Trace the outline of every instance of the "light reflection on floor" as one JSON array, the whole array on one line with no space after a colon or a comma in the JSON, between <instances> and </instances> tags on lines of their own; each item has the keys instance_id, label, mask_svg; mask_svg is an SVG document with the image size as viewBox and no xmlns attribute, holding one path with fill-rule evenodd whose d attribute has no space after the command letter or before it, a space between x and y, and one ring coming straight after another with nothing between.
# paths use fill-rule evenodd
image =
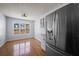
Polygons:
<instances>
[{"instance_id":1,"label":"light reflection on floor","mask_svg":"<svg viewBox=\"0 0 79 59\"><path fill-rule=\"evenodd\" d=\"M19 43L15 45L13 45L13 54L14 56L18 56L21 55L19 56L24 55L28 55L29 54L31 50L29 49L31 49L30 45L31 47L30 42L30 41L27 42L23 43L25 42L21 43Z\"/></svg>"}]
</instances>

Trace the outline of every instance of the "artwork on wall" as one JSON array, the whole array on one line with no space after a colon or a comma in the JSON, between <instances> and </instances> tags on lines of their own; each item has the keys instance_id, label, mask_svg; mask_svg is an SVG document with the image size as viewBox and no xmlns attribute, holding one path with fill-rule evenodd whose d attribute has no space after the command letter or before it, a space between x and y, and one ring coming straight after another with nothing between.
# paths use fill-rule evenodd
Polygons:
<instances>
[{"instance_id":1,"label":"artwork on wall","mask_svg":"<svg viewBox=\"0 0 79 59\"><path fill-rule=\"evenodd\" d=\"M16 23L14 25L14 34L25 34L30 32L30 28L29 24L23 24L25 23L20 24Z\"/></svg>"}]
</instances>

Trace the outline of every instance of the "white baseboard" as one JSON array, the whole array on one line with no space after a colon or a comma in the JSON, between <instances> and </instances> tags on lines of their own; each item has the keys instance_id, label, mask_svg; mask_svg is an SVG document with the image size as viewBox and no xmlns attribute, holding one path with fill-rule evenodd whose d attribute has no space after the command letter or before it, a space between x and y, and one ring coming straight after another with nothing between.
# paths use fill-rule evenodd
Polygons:
<instances>
[{"instance_id":1,"label":"white baseboard","mask_svg":"<svg viewBox=\"0 0 79 59\"><path fill-rule=\"evenodd\" d=\"M41 42L41 40L39 38L35 37L34 38Z\"/></svg>"},{"instance_id":2,"label":"white baseboard","mask_svg":"<svg viewBox=\"0 0 79 59\"><path fill-rule=\"evenodd\" d=\"M0 47L1 47L8 41L6 41L0 45Z\"/></svg>"},{"instance_id":3,"label":"white baseboard","mask_svg":"<svg viewBox=\"0 0 79 59\"><path fill-rule=\"evenodd\" d=\"M28 38L24 38L12 39L6 40L9 41L13 41L18 40L27 39L34 38L32 37Z\"/></svg>"},{"instance_id":4,"label":"white baseboard","mask_svg":"<svg viewBox=\"0 0 79 59\"><path fill-rule=\"evenodd\" d=\"M6 40L8 41L12 41L19 40L21 39L14 39L10 40Z\"/></svg>"},{"instance_id":5,"label":"white baseboard","mask_svg":"<svg viewBox=\"0 0 79 59\"><path fill-rule=\"evenodd\" d=\"M6 40L5 42L0 45L1 48L6 42L11 41L15 41L13 40ZM19 40L21 39L17 39L15 40ZM37 41L42 42L40 40ZM34 38L37 39L39 38ZM23 39L25 39L24 37Z\"/></svg>"}]
</instances>

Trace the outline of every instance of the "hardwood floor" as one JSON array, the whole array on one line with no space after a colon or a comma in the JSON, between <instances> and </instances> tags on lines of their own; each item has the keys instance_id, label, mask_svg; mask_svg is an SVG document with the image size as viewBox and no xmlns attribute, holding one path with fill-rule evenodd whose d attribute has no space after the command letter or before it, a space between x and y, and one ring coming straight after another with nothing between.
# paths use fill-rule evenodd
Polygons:
<instances>
[{"instance_id":1,"label":"hardwood floor","mask_svg":"<svg viewBox=\"0 0 79 59\"><path fill-rule=\"evenodd\" d=\"M7 44L3 44L5 45L1 47L0 50L0 55L3 56L44 56L46 53L41 49L41 45L40 42L35 39L31 38L32 39L24 39L13 41L9 41L5 43Z\"/></svg>"}]
</instances>

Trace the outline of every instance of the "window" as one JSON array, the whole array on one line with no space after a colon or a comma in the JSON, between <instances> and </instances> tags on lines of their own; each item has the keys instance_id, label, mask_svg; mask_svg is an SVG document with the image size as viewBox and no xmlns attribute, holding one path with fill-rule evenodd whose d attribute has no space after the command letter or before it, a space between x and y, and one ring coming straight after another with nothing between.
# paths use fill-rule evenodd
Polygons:
<instances>
[{"instance_id":1,"label":"window","mask_svg":"<svg viewBox=\"0 0 79 59\"><path fill-rule=\"evenodd\" d=\"M30 32L30 25L28 24L23 24L25 23L20 24L16 23L14 25L14 34L25 34Z\"/></svg>"}]
</instances>

